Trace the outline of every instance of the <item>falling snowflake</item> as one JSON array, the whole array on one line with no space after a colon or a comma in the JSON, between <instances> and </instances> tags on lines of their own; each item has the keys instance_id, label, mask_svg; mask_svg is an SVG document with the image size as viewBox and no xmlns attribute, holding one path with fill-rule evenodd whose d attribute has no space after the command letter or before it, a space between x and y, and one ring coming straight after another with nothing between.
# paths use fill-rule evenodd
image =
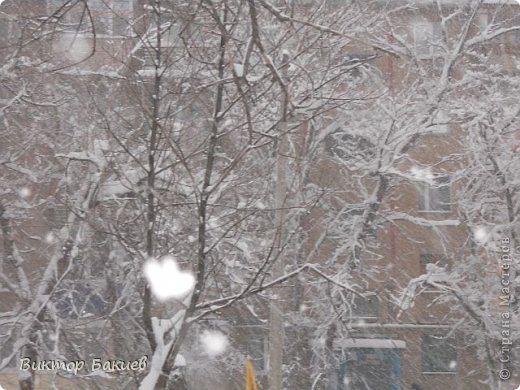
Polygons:
<instances>
[{"instance_id":1,"label":"falling snowflake","mask_svg":"<svg viewBox=\"0 0 520 390\"><path fill-rule=\"evenodd\" d=\"M53 243L55 238L54 239L54 234L52 232L48 232L50 233L47 233L45 237L45 241L46 243L51 244Z\"/></svg>"},{"instance_id":2,"label":"falling snowflake","mask_svg":"<svg viewBox=\"0 0 520 390\"><path fill-rule=\"evenodd\" d=\"M29 197L31 194L31 193L30 189L26 187L22 187L19 191L19 193L20 197L24 198L24 199Z\"/></svg>"},{"instance_id":3,"label":"falling snowflake","mask_svg":"<svg viewBox=\"0 0 520 390\"><path fill-rule=\"evenodd\" d=\"M227 337L223 334L217 331L212 331L206 330L201 334L200 340L205 352L210 356L216 356L222 354L226 350L228 345L228 341Z\"/></svg>"},{"instance_id":4,"label":"falling snowflake","mask_svg":"<svg viewBox=\"0 0 520 390\"><path fill-rule=\"evenodd\" d=\"M451 362L450 360L449 366L450 370L455 370L457 366L457 362L453 360Z\"/></svg>"},{"instance_id":5,"label":"falling snowflake","mask_svg":"<svg viewBox=\"0 0 520 390\"><path fill-rule=\"evenodd\" d=\"M413 167L410 170L411 175L417 180L427 182L431 184L432 182L433 184L433 176L429 168L425 168Z\"/></svg>"},{"instance_id":6,"label":"falling snowflake","mask_svg":"<svg viewBox=\"0 0 520 390\"><path fill-rule=\"evenodd\" d=\"M485 244L488 241L489 235L486 228L481 226L478 226L474 231L474 237L475 241L481 244Z\"/></svg>"},{"instance_id":7,"label":"falling snowflake","mask_svg":"<svg viewBox=\"0 0 520 390\"><path fill-rule=\"evenodd\" d=\"M361 327L362 326L366 325L366 321L363 319L359 319L356 321L356 325Z\"/></svg>"},{"instance_id":8,"label":"falling snowflake","mask_svg":"<svg viewBox=\"0 0 520 390\"><path fill-rule=\"evenodd\" d=\"M237 64L239 63L235 64L234 65L234 69L237 77L243 77L244 73L244 65L242 64Z\"/></svg>"},{"instance_id":9,"label":"falling snowflake","mask_svg":"<svg viewBox=\"0 0 520 390\"><path fill-rule=\"evenodd\" d=\"M53 49L57 54L65 57L74 61L80 61L86 59L89 55L93 49L92 43L78 34L67 33L62 35L60 39L55 41L53 45Z\"/></svg>"},{"instance_id":10,"label":"falling snowflake","mask_svg":"<svg viewBox=\"0 0 520 390\"><path fill-rule=\"evenodd\" d=\"M171 257L164 257L161 263L154 259L151 259L145 263L143 271L150 285L152 292L156 298L162 301L174 298L178 299L183 297L189 293L193 288L195 284L195 278L191 273L182 271L179 268L175 260Z\"/></svg>"}]
</instances>

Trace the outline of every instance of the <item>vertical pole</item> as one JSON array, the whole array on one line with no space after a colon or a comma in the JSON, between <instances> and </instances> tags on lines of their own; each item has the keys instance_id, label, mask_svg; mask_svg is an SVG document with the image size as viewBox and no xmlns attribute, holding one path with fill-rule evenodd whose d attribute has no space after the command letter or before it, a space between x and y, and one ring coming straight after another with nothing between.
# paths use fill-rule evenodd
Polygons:
<instances>
[{"instance_id":1,"label":"vertical pole","mask_svg":"<svg viewBox=\"0 0 520 390\"><path fill-rule=\"evenodd\" d=\"M284 297L280 287L270 302L270 317L269 340L270 360L269 358L270 376L270 390L282 390L282 383L283 371L282 367L283 361L284 333L283 315L284 311ZM275 220L277 232L276 242L278 255L275 263L272 268L272 276L274 280L283 274L284 262L284 257L279 254L282 250L284 236L283 232L284 212L283 210L286 191L286 158L283 153L286 135L282 135L278 140L278 144L276 168L276 178L275 201L276 206L275 215Z\"/></svg>"},{"instance_id":2,"label":"vertical pole","mask_svg":"<svg viewBox=\"0 0 520 390\"><path fill-rule=\"evenodd\" d=\"M281 108L281 121L279 127L276 152L275 203L275 219L276 237L275 244L277 251L277 256L272 268L272 277L275 279L283 275L285 263L284 258L281 254L283 248L285 237L285 213L287 190L287 176L289 148L289 141L287 131L287 113L288 99L287 92L284 90ZM280 287L270 304L269 352L269 366L270 370L269 381L269 390L282 390L283 372L284 326L284 314L285 298ZM287 66L283 66L282 74L285 76ZM283 63L284 65L288 59L284 54ZM284 76L284 82L288 79Z\"/></svg>"}]
</instances>

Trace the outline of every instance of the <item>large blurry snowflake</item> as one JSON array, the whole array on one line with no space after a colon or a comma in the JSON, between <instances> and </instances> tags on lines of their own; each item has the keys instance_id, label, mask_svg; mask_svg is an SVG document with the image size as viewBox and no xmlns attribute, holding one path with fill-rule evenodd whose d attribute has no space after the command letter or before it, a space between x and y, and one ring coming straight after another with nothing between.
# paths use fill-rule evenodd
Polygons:
<instances>
[{"instance_id":1,"label":"large blurry snowflake","mask_svg":"<svg viewBox=\"0 0 520 390\"><path fill-rule=\"evenodd\" d=\"M200 340L206 354L210 356L214 356L222 354L226 350L228 345L228 341L227 337L223 334L217 331L213 331L205 330L200 337Z\"/></svg>"},{"instance_id":2,"label":"large blurry snowflake","mask_svg":"<svg viewBox=\"0 0 520 390\"><path fill-rule=\"evenodd\" d=\"M410 173L415 180L421 181L425 182L429 184L434 184L434 180L433 182L434 177L429 168L425 168L415 167L415 166L410 169Z\"/></svg>"},{"instance_id":3,"label":"large blurry snowflake","mask_svg":"<svg viewBox=\"0 0 520 390\"><path fill-rule=\"evenodd\" d=\"M195 277L189 272L180 270L174 258L167 256L160 262L154 259L150 259L145 263L143 271L146 278L149 283L154 296L161 301L165 301L169 299L178 299L182 298L191 292L195 284Z\"/></svg>"},{"instance_id":4,"label":"large blurry snowflake","mask_svg":"<svg viewBox=\"0 0 520 390\"><path fill-rule=\"evenodd\" d=\"M67 33L65 34L61 34L60 38L56 40L53 44L53 49L57 55L71 60L77 62L81 61L86 59L93 50L92 42L78 34L72 33Z\"/></svg>"},{"instance_id":5,"label":"large blurry snowflake","mask_svg":"<svg viewBox=\"0 0 520 390\"><path fill-rule=\"evenodd\" d=\"M474 231L474 237L475 241L482 245L486 243L489 239L489 234L486 228L482 226L478 226Z\"/></svg>"},{"instance_id":6,"label":"large blurry snowflake","mask_svg":"<svg viewBox=\"0 0 520 390\"><path fill-rule=\"evenodd\" d=\"M51 244L55 242L55 237L53 233L52 232L48 232L45 236L44 240L45 240L46 243Z\"/></svg>"},{"instance_id":7,"label":"large blurry snowflake","mask_svg":"<svg viewBox=\"0 0 520 390\"><path fill-rule=\"evenodd\" d=\"M26 187L22 187L19 191L19 195L24 199L28 198L31 194L31 193L30 189Z\"/></svg>"}]
</instances>

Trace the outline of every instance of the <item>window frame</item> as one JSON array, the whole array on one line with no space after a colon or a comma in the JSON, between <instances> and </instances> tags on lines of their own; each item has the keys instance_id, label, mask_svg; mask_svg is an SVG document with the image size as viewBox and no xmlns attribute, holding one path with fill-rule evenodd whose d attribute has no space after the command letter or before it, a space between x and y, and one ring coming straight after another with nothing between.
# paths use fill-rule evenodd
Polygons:
<instances>
[{"instance_id":1,"label":"window frame","mask_svg":"<svg viewBox=\"0 0 520 390\"><path fill-rule=\"evenodd\" d=\"M134 34L114 34L114 27L118 19L125 16L129 18L134 14L134 0L96 0L96 2L89 2L88 6L92 14L96 38L123 38L132 36ZM66 2L63 0L47 0L47 9L49 13L54 12L62 6ZM70 12L78 6L74 5L70 10L66 11L64 22L76 23L75 15ZM92 26L88 26L88 31L76 31L76 27L82 26L75 26L75 29L71 31L80 35L93 36ZM100 26L106 26L101 33ZM123 4L127 6L120 6Z\"/></svg>"},{"instance_id":2,"label":"window frame","mask_svg":"<svg viewBox=\"0 0 520 390\"><path fill-rule=\"evenodd\" d=\"M264 332L263 328L251 328L247 333L247 353L253 365L254 370L256 374L260 374L265 372L269 369L268 354L268 336ZM261 350L261 356L256 357L252 341L258 342L258 345L256 347L263 345L257 350Z\"/></svg>"},{"instance_id":3,"label":"window frame","mask_svg":"<svg viewBox=\"0 0 520 390\"><path fill-rule=\"evenodd\" d=\"M350 319L363 320L377 321L379 317L379 302L378 295L374 292L368 292L366 297L361 297L357 294L353 295L351 299L349 299L349 311L348 311ZM375 310L374 314L370 313L365 313L365 308L370 308L368 311ZM362 306L367 300L370 305ZM357 311L360 307L364 309L360 311ZM371 298L373 301L369 301Z\"/></svg>"},{"instance_id":4,"label":"window frame","mask_svg":"<svg viewBox=\"0 0 520 390\"><path fill-rule=\"evenodd\" d=\"M434 334L423 334L421 337L421 370L423 374L439 374L456 375L457 373L458 363L452 368L449 368L452 361L458 362L458 357L456 339L453 337L446 337L446 335ZM449 352L453 355L449 358L447 364L443 362L441 367L439 361L435 361L438 357L433 357L426 358L428 351L425 347L431 348L435 347L435 353L439 355ZM432 340L438 340L438 345L433 345Z\"/></svg>"},{"instance_id":5,"label":"window frame","mask_svg":"<svg viewBox=\"0 0 520 390\"><path fill-rule=\"evenodd\" d=\"M1 25L0 32L3 28L5 30L2 34L3 38L1 39L7 41L11 35L12 26L13 22L11 17L2 15L2 17L0 17L0 27Z\"/></svg>"},{"instance_id":6,"label":"window frame","mask_svg":"<svg viewBox=\"0 0 520 390\"><path fill-rule=\"evenodd\" d=\"M437 44L442 40L442 28L440 22L425 20L420 20L412 24L413 44L414 54L417 58L426 60L435 58L440 52L440 49Z\"/></svg>"},{"instance_id":7,"label":"window frame","mask_svg":"<svg viewBox=\"0 0 520 390\"><path fill-rule=\"evenodd\" d=\"M485 9L480 9L476 16L476 20L475 21L479 31L478 30L479 34L481 34L485 32L489 29L490 25L490 16L489 12Z\"/></svg>"},{"instance_id":8,"label":"window frame","mask_svg":"<svg viewBox=\"0 0 520 390\"><path fill-rule=\"evenodd\" d=\"M161 50L161 65L158 71L163 72L166 64L164 62L168 57L169 51L176 47L180 38L180 27L177 21L162 21L161 18L169 15L167 14L156 15L149 13L149 22L142 47L139 50L138 58L142 63L142 67L136 71L142 77L148 78L155 74L156 66L155 62L158 50ZM160 39L160 46L159 48L157 37L158 33L157 29L159 29Z\"/></svg>"},{"instance_id":9,"label":"window frame","mask_svg":"<svg viewBox=\"0 0 520 390\"><path fill-rule=\"evenodd\" d=\"M432 213L451 213L452 209L451 178L447 175L436 177L434 180L436 184L430 184L426 182L419 183L418 192L418 205L417 209L419 212ZM446 208L435 208L435 206L440 204ZM436 197L442 198L439 200L435 200ZM447 196L447 201L444 200ZM442 184L444 182L447 184Z\"/></svg>"},{"instance_id":10,"label":"window frame","mask_svg":"<svg viewBox=\"0 0 520 390\"><path fill-rule=\"evenodd\" d=\"M146 42L146 46L154 48L157 48L157 29L159 29L161 40L161 49L172 48L177 47L177 42L180 38L180 26L178 22L170 19L169 13L163 13L159 15L149 14L149 19L148 32L153 28L153 34L147 35Z\"/></svg>"},{"instance_id":11,"label":"window frame","mask_svg":"<svg viewBox=\"0 0 520 390\"><path fill-rule=\"evenodd\" d=\"M513 30L508 34L509 36L509 42L512 47L513 48L517 48L520 44L520 30ZM520 17L518 16L517 16L513 18L512 22L513 26L517 26L520 22Z\"/></svg>"},{"instance_id":12,"label":"window frame","mask_svg":"<svg viewBox=\"0 0 520 390\"><path fill-rule=\"evenodd\" d=\"M108 309L108 304L100 289L94 286L90 286L87 282L65 289L57 291L54 303L58 312L63 319L71 321L83 320L91 317L88 315L101 316L105 315Z\"/></svg>"},{"instance_id":13,"label":"window frame","mask_svg":"<svg viewBox=\"0 0 520 390\"><path fill-rule=\"evenodd\" d=\"M346 379L349 383L355 382L357 378L369 379L367 377L374 377L385 378L385 388L398 388L400 382L402 377L399 368L402 363L402 347L389 348L361 347L349 348L341 347L335 351L337 364L335 368L336 380L332 383L332 388L339 390L344 389L344 384ZM382 366L390 371L388 376L382 376L378 375ZM388 341L398 341L389 339ZM367 369L370 371L362 372ZM355 369L361 369L361 372ZM369 363L367 367L366 363Z\"/></svg>"},{"instance_id":14,"label":"window frame","mask_svg":"<svg viewBox=\"0 0 520 390\"><path fill-rule=\"evenodd\" d=\"M70 215L73 211L71 207L64 204L56 204L46 208L42 213L42 216L48 226L53 230L59 230L70 223L68 221Z\"/></svg>"},{"instance_id":15,"label":"window frame","mask_svg":"<svg viewBox=\"0 0 520 390\"><path fill-rule=\"evenodd\" d=\"M358 134L354 134L350 132L343 126L337 125L335 129L324 137L323 141L326 153L329 157L338 159L344 161L352 161L353 163L357 163L369 161L375 156L374 148L375 146L369 139Z\"/></svg>"}]
</instances>

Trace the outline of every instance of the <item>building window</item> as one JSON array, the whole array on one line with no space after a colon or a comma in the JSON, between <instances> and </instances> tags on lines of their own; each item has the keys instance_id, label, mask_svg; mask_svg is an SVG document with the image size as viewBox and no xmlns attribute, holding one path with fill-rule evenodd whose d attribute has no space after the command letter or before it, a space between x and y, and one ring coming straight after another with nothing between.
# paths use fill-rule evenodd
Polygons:
<instances>
[{"instance_id":1,"label":"building window","mask_svg":"<svg viewBox=\"0 0 520 390\"><path fill-rule=\"evenodd\" d=\"M149 14L149 24L147 32L144 37L144 43L139 56L142 62L142 68L137 72L142 76L152 76L155 71L157 61L160 60L159 68L163 70L168 67L172 54L172 48L179 44L180 40L179 35L179 25L172 19L172 15L165 13L159 15ZM160 36L160 42L158 38Z\"/></svg>"},{"instance_id":2,"label":"building window","mask_svg":"<svg viewBox=\"0 0 520 390\"><path fill-rule=\"evenodd\" d=\"M482 33L489 29L489 14L486 12L482 11L478 13L476 18L476 22L478 25L479 32Z\"/></svg>"},{"instance_id":3,"label":"building window","mask_svg":"<svg viewBox=\"0 0 520 390\"><path fill-rule=\"evenodd\" d=\"M362 348L352 348L341 352L342 356L339 359L339 366L337 372L337 384L331 383L331 388L339 390L350 389L398 389L401 382L401 375L400 371L401 359L399 350L394 348L377 348L378 340L372 340L368 339L366 343L374 343L374 347ZM391 342L393 340L383 340Z\"/></svg>"},{"instance_id":4,"label":"building window","mask_svg":"<svg viewBox=\"0 0 520 390\"><path fill-rule=\"evenodd\" d=\"M434 57L436 54L440 53L440 45L442 41L442 31L440 23L424 21L413 24L414 47L417 58L422 59L426 59Z\"/></svg>"},{"instance_id":5,"label":"building window","mask_svg":"<svg viewBox=\"0 0 520 390\"><path fill-rule=\"evenodd\" d=\"M516 46L520 45L520 30L513 30L515 31L511 32L511 36L512 44Z\"/></svg>"},{"instance_id":6,"label":"building window","mask_svg":"<svg viewBox=\"0 0 520 390\"><path fill-rule=\"evenodd\" d=\"M261 372L266 369L267 345L267 337L262 333L256 333L249 333L247 341L247 352L250 358L254 368L255 372ZM258 330L259 332L263 332L262 330Z\"/></svg>"},{"instance_id":7,"label":"building window","mask_svg":"<svg viewBox=\"0 0 520 390\"><path fill-rule=\"evenodd\" d=\"M457 354L455 340L452 338L446 338L445 336L423 335L421 347L422 349L422 369L423 373L455 373L457 370Z\"/></svg>"},{"instance_id":8,"label":"building window","mask_svg":"<svg viewBox=\"0 0 520 390\"><path fill-rule=\"evenodd\" d=\"M93 15L97 34L112 36L127 36L132 35L130 26L131 24L129 19L131 18L133 9L133 0L110 0L100 1L98 0L94 2L89 2Z\"/></svg>"},{"instance_id":9,"label":"building window","mask_svg":"<svg viewBox=\"0 0 520 390\"><path fill-rule=\"evenodd\" d=\"M369 319L377 319L378 315L378 300L376 295L374 294L364 297L362 297L354 294L349 303L350 318Z\"/></svg>"},{"instance_id":10,"label":"building window","mask_svg":"<svg viewBox=\"0 0 520 390\"><path fill-rule=\"evenodd\" d=\"M130 21L133 11L133 0L90 0L86 3L91 13L96 35L101 37L106 36L127 36L131 35ZM83 33L92 33L92 26L84 20L84 14L85 4L80 2L78 3L68 3L63 0L48 0L48 6L49 12L53 13L65 5L67 6L60 10L61 15L60 20L68 32L77 30ZM82 26L76 25L82 20Z\"/></svg>"},{"instance_id":11,"label":"building window","mask_svg":"<svg viewBox=\"0 0 520 390\"><path fill-rule=\"evenodd\" d=\"M364 220L364 216L366 211L366 205L361 204L359 205L352 204L339 211L337 215L337 227L345 234L353 234L354 228L360 224ZM377 236L377 227L373 224L366 227L363 233L367 239L375 239Z\"/></svg>"},{"instance_id":12,"label":"building window","mask_svg":"<svg viewBox=\"0 0 520 390\"><path fill-rule=\"evenodd\" d=\"M99 10L112 9L115 11L131 11L133 8L133 0L88 0L88 5L91 10ZM56 2L56 0L53 1ZM60 2L63 3L63 1Z\"/></svg>"},{"instance_id":13,"label":"building window","mask_svg":"<svg viewBox=\"0 0 520 390\"><path fill-rule=\"evenodd\" d=\"M324 141L326 149L329 155L346 161L363 162L371 160L375 155L374 145L366 138L360 135L347 133L343 128L339 127L330 134L326 136Z\"/></svg>"},{"instance_id":14,"label":"building window","mask_svg":"<svg viewBox=\"0 0 520 390\"><path fill-rule=\"evenodd\" d=\"M98 316L106 313L107 307L107 303L99 292L87 283L85 284L79 284L70 288L57 291L55 295L55 302L56 308L61 317L65 318L76 319L84 317Z\"/></svg>"},{"instance_id":15,"label":"building window","mask_svg":"<svg viewBox=\"0 0 520 390\"><path fill-rule=\"evenodd\" d=\"M149 47L151 48L143 48L141 51L142 55L143 69L146 70L154 70L156 66L157 56L156 49Z\"/></svg>"},{"instance_id":16,"label":"building window","mask_svg":"<svg viewBox=\"0 0 520 390\"><path fill-rule=\"evenodd\" d=\"M133 7L133 0L112 0L112 5L113 9L117 11L117 10L128 11L132 11Z\"/></svg>"},{"instance_id":17,"label":"building window","mask_svg":"<svg viewBox=\"0 0 520 390\"><path fill-rule=\"evenodd\" d=\"M350 75L354 77L360 77L369 70L368 64L377 57L373 54L361 53L351 53L344 56L341 61L341 65L350 69Z\"/></svg>"},{"instance_id":18,"label":"building window","mask_svg":"<svg viewBox=\"0 0 520 390\"><path fill-rule=\"evenodd\" d=\"M1 18L0 21L0 38L1 36L3 40L4 39L9 36L10 31L10 27L11 23L10 19L5 18Z\"/></svg>"},{"instance_id":19,"label":"building window","mask_svg":"<svg viewBox=\"0 0 520 390\"><path fill-rule=\"evenodd\" d=\"M157 28L159 28L160 35L161 41L161 47L173 47L177 45L179 40L179 25L173 20L171 15L167 14L161 14L158 18L155 15L150 18L154 23L150 26L151 30L151 33L148 39L148 44L152 47L158 47L157 38Z\"/></svg>"},{"instance_id":20,"label":"building window","mask_svg":"<svg viewBox=\"0 0 520 390\"><path fill-rule=\"evenodd\" d=\"M510 41L512 45L516 48L520 43L520 30L514 30L509 33L510 35ZM520 16L514 16L511 21L511 27L516 27L520 25Z\"/></svg>"},{"instance_id":21,"label":"building window","mask_svg":"<svg viewBox=\"0 0 520 390\"><path fill-rule=\"evenodd\" d=\"M426 211L447 212L451 211L451 194L450 179L447 175L436 179L432 184L424 182L420 184L419 193L419 203L418 207L419 211Z\"/></svg>"},{"instance_id":22,"label":"building window","mask_svg":"<svg viewBox=\"0 0 520 390\"><path fill-rule=\"evenodd\" d=\"M68 222L69 215L72 213L72 209L64 205L57 205L53 207L50 207L43 211L43 215L50 228L56 229L60 229L65 226Z\"/></svg>"}]
</instances>

